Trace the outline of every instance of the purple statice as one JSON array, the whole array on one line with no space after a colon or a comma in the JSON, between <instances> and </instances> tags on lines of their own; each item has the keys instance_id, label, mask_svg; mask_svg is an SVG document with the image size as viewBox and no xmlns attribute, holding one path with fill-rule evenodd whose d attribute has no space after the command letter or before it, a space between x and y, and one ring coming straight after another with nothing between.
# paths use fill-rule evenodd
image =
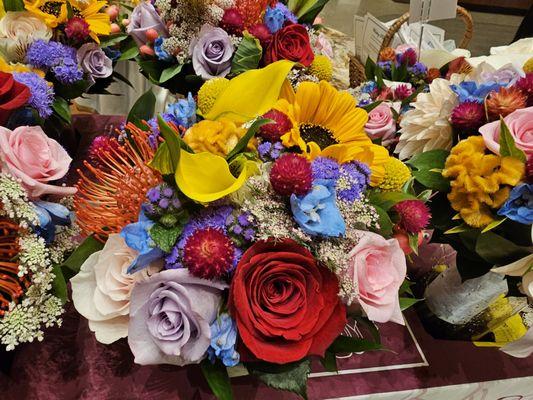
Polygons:
<instances>
[{"instance_id":1,"label":"purple statice","mask_svg":"<svg viewBox=\"0 0 533 400\"><path fill-rule=\"evenodd\" d=\"M258 145L258 151L260 159L265 162L273 161L280 157L284 148L283 143L279 142L272 143L267 141L264 141Z\"/></svg>"},{"instance_id":2,"label":"purple statice","mask_svg":"<svg viewBox=\"0 0 533 400\"><path fill-rule=\"evenodd\" d=\"M83 79L83 72L80 68L77 62L76 49L58 42L52 41L47 42L42 40L37 40L29 47L26 55L26 59L29 64L37 68L51 71L59 82L63 84L71 84Z\"/></svg>"},{"instance_id":3,"label":"purple statice","mask_svg":"<svg viewBox=\"0 0 533 400\"><path fill-rule=\"evenodd\" d=\"M317 157L312 163L312 172L313 180L320 179L328 180L332 180L336 181L340 177L340 173L339 164L334 160L330 158L324 157Z\"/></svg>"},{"instance_id":4,"label":"purple statice","mask_svg":"<svg viewBox=\"0 0 533 400\"><path fill-rule=\"evenodd\" d=\"M31 72L25 72L21 73L14 73L13 76L16 81L21 83L28 87L30 91L30 98L27 104L36 110L40 117L44 119L49 117L53 113L52 106L54 99L54 91L52 86L44 79L35 73Z\"/></svg>"},{"instance_id":5,"label":"purple statice","mask_svg":"<svg viewBox=\"0 0 533 400\"><path fill-rule=\"evenodd\" d=\"M359 199L369 183L371 171L367 165L358 161L348 162L340 166L340 176L337 182L337 197L341 200L351 203Z\"/></svg>"}]
</instances>

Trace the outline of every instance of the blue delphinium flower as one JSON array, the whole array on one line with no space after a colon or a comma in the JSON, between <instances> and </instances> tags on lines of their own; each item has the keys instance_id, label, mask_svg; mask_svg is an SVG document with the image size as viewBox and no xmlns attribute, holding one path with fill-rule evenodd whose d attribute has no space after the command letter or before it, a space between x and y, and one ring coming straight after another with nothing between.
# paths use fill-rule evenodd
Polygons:
<instances>
[{"instance_id":1,"label":"blue delphinium flower","mask_svg":"<svg viewBox=\"0 0 533 400\"><path fill-rule=\"evenodd\" d=\"M369 184L371 171L367 165L357 161L342 164L340 168L340 176L337 182L337 195L339 199L352 203L360 198L362 194Z\"/></svg>"},{"instance_id":2,"label":"blue delphinium flower","mask_svg":"<svg viewBox=\"0 0 533 400\"><path fill-rule=\"evenodd\" d=\"M271 33L273 34L282 28L287 21L294 23L296 23L297 19L295 15L282 3L278 3L273 7L268 6L265 12L264 21L265 24Z\"/></svg>"},{"instance_id":3,"label":"blue delphinium flower","mask_svg":"<svg viewBox=\"0 0 533 400\"><path fill-rule=\"evenodd\" d=\"M154 40L154 50L155 54L159 60L166 61L172 61L174 57L161 47L163 46L162 45L164 40L164 38L160 36Z\"/></svg>"},{"instance_id":4,"label":"blue delphinium flower","mask_svg":"<svg viewBox=\"0 0 533 400\"><path fill-rule=\"evenodd\" d=\"M467 82L462 82L458 85L450 85L451 89L457 94L461 103L469 101L472 102L483 103L485 98L490 92L499 90L500 86L498 83L490 82L484 83L479 85L473 81L465 81Z\"/></svg>"},{"instance_id":5,"label":"blue delphinium flower","mask_svg":"<svg viewBox=\"0 0 533 400\"><path fill-rule=\"evenodd\" d=\"M120 234L124 239L129 247L135 250L139 253L132 263L128 268L128 273L134 273L146 267L152 262L163 257L163 251L156 246L150 235L150 229L155 223L148 218L147 218L144 212L144 209L141 209L138 221L125 226L122 230Z\"/></svg>"},{"instance_id":6,"label":"blue delphinium flower","mask_svg":"<svg viewBox=\"0 0 533 400\"><path fill-rule=\"evenodd\" d=\"M237 338L237 328L235 322L227 313L223 313L215 320L211 326L211 344L207 351L209 360L214 363L218 357L226 367L232 367L238 364L240 359L239 353L235 350L235 346Z\"/></svg>"},{"instance_id":7,"label":"blue delphinium flower","mask_svg":"<svg viewBox=\"0 0 533 400\"><path fill-rule=\"evenodd\" d=\"M374 81L369 81L365 83L364 83L362 87L361 88L361 92L364 93L370 94L377 90L377 83Z\"/></svg>"},{"instance_id":8,"label":"blue delphinium flower","mask_svg":"<svg viewBox=\"0 0 533 400\"><path fill-rule=\"evenodd\" d=\"M36 110L41 118L47 118L53 113L52 106L54 99L54 91L52 86L48 84L48 82L35 73L31 72L26 72L22 73L14 73L13 76L15 80L27 86L30 91L30 98L27 104Z\"/></svg>"},{"instance_id":9,"label":"blue delphinium flower","mask_svg":"<svg viewBox=\"0 0 533 400\"><path fill-rule=\"evenodd\" d=\"M39 220L39 225L36 229L37 234L43 238L48 244L54 241L56 230L56 226L67 226L71 224L72 219L72 215L69 209L60 204L46 201L35 201L33 203L35 211Z\"/></svg>"},{"instance_id":10,"label":"blue delphinium flower","mask_svg":"<svg viewBox=\"0 0 533 400\"><path fill-rule=\"evenodd\" d=\"M513 188L510 193L509 197L502 207L498 210L498 215L504 216L514 221L528 225L533 224L533 184L522 184Z\"/></svg>"},{"instance_id":11,"label":"blue delphinium flower","mask_svg":"<svg viewBox=\"0 0 533 400\"><path fill-rule=\"evenodd\" d=\"M340 174L339 164L333 159L325 157L318 157L313 160L312 165L312 176L314 180L318 179L325 180L331 180L335 181L339 178Z\"/></svg>"},{"instance_id":12,"label":"blue delphinium flower","mask_svg":"<svg viewBox=\"0 0 533 400\"><path fill-rule=\"evenodd\" d=\"M113 62L118 61L122 53L118 49L111 47L104 47L103 50L107 57L113 61Z\"/></svg>"},{"instance_id":13,"label":"blue delphinium flower","mask_svg":"<svg viewBox=\"0 0 533 400\"><path fill-rule=\"evenodd\" d=\"M191 93L189 93L187 99L181 99L174 103L168 105L166 109L166 113L171 119L176 124L188 128L193 125L196 121L196 104Z\"/></svg>"},{"instance_id":14,"label":"blue delphinium flower","mask_svg":"<svg viewBox=\"0 0 533 400\"><path fill-rule=\"evenodd\" d=\"M337 237L342 236L345 232L345 222L336 204L335 182L326 180L315 180L312 189L308 194L301 196L291 195L290 201L293 214L295 220L303 231L310 235L318 235L328 237Z\"/></svg>"}]
</instances>

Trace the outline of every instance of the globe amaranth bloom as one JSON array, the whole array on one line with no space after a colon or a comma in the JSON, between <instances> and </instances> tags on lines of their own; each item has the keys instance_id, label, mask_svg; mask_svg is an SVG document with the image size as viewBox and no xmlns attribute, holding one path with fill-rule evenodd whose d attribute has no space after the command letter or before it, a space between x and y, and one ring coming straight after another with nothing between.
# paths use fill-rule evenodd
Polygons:
<instances>
[{"instance_id":1,"label":"globe amaranth bloom","mask_svg":"<svg viewBox=\"0 0 533 400\"><path fill-rule=\"evenodd\" d=\"M503 216L520 223L528 225L533 224L533 184L522 184L513 188L511 191L508 199L498 211L498 215Z\"/></svg>"},{"instance_id":2,"label":"globe amaranth bloom","mask_svg":"<svg viewBox=\"0 0 533 400\"><path fill-rule=\"evenodd\" d=\"M302 230L310 235L316 235L328 237L338 237L343 235L346 229L345 222L336 204L336 196L334 186L334 181L318 180L313 183L313 188L308 194L301 196L291 195L290 202L294 218Z\"/></svg>"},{"instance_id":3,"label":"globe amaranth bloom","mask_svg":"<svg viewBox=\"0 0 533 400\"><path fill-rule=\"evenodd\" d=\"M222 313L211 325L211 344L207 351L209 360L214 363L216 358L219 358L226 367L232 367L238 364L240 359L240 355L235 349L237 337L237 329L235 321L226 313Z\"/></svg>"},{"instance_id":4,"label":"globe amaranth bloom","mask_svg":"<svg viewBox=\"0 0 533 400\"><path fill-rule=\"evenodd\" d=\"M41 118L47 118L53 113L52 106L54 99L54 91L52 85L35 73L31 72L24 73L14 73L13 76L16 81L25 85L30 89L30 97L27 104L36 110Z\"/></svg>"},{"instance_id":5,"label":"globe amaranth bloom","mask_svg":"<svg viewBox=\"0 0 533 400\"><path fill-rule=\"evenodd\" d=\"M498 83L491 82L479 84L473 81L465 81L467 82L462 82L458 85L450 85L451 89L456 93L459 98L459 102L463 103L468 101L473 102L483 103L486 97L490 92L499 90L500 86Z\"/></svg>"}]
</instances>

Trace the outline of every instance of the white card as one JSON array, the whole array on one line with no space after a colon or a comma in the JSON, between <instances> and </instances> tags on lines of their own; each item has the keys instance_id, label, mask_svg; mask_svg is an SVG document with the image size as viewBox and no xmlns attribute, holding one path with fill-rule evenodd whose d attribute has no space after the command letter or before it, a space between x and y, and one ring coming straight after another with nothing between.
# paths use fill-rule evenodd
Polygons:
<instances>
[{"instance_id":1,"label":"white card","mask_svg":"<svg viewBox=\"0 0 533 400\"><path fill-rule=\"evenodd\" d=\"M354 47L355 54L361 61L365 62L366 60L361 59L362 54L363 36L363 31L365 22L365 18L361 16L355 15L354 18L354 31L355 49Z\"/></svg>"},{"instance_id":2,"label":"white card","mask_svg":"<svg viewBox=\"0 0 533 400\"><path fill-rule=\"evenodd\" d=\"M457 7L458 0L410 0L410 17L409 22L412 23L420 21L426 22L430 21L446 19L452 19L456 17Z\"/></svg>"},{"instance_id":3,"label":"white card","mask_svg":"<svg viewBox=\"0 0 533 400\"><path fill-rule=\"evenodd\" d=\"M385 36L388 30L387 26L383 22L379 21L376 17L368 13L365 17L365 22L363 34L363 44L362 49L361 60L364 64L369 56L376 63Z\"/></svg>"}]
</instances>

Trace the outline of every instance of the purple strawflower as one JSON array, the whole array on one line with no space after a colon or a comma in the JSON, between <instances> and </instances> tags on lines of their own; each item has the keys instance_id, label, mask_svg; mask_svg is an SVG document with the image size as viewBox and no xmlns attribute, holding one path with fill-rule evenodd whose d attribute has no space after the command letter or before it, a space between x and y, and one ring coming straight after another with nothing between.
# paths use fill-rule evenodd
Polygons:
<instances>
[{"instance_id":1,"label":"purple strawflower","mask_svg":"<svg viewBox=\"0 0 533 400\"><path fill-rule=\"evenodd\" d=\"M30 98L27 104L36 110L41 118L47 118L53 113L52 106L54 99L54 91L52 86L45 80L35 73L31 72L26 72L22 73L14 73L13 76L16 81L22 83L30 89Z\"/></svg>"},{"instance_id":2,"label":"purple strawflower","mask_svg":"<svg viewBox=\"0 0 533 400\"><path fill-rule=\"evenodd\" d=\"M312 163L312 175L314 180L316 179L337 180L340 175L339 164L334 160L330 158L324 157L317 157Z\"/></svg>"},{"instance_id":3,"label":"purple strawflower","mask_svg":"<svg viewBox=\"0 0 533 400\"><path fill-rule=\"evenodd\" d=\"M159 187L156 187L149 189L147 193L147 197L150 202L155 202L159 200L160 198L160 191Z\"/></svg>"},{"instance_id":4,"label":"purple strawflower","mask_svg":"<svg viewBox=\"0 0 533 400\"><path fill-rule=\"evenodd\" d=\"M362 193L366 188L369 183L370 171L367 165L357 161L346 163L340 166L340 176L337 182L337 195L339 199L349 202L353 202L359 199Z\"/></svg>"}]
</instances>

